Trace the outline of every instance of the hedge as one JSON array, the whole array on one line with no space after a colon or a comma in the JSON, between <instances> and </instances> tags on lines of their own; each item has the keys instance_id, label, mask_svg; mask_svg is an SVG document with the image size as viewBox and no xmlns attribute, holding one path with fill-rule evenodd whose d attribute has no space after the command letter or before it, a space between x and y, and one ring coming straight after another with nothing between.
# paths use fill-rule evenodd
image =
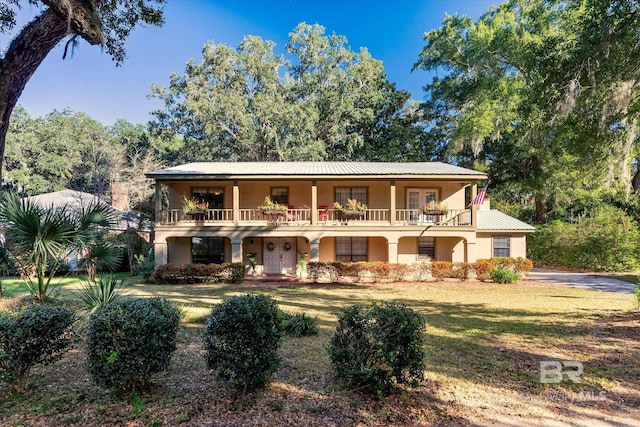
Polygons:
<instances>
[{"instance_id":1,"label":"hedge","mask_svg":"<svg viewBox=\"0 0 640 427\"><path fill-rule=\"evenodd\" d=\"M210 283L225 282L235 283L243 280L245 273L245 267L243 263L205 264L176 264L170 263L156 267L153 276L155 283L162 284Z\"/></svg>"},{"instance_id":2,"label":"hedge","mask_svg":"<svg viewBox=\"0 0 640 427\"><path fill-rule=\"evenodd\" d=\"M519 257L517 258L502 258L480 259L473 263L438 261L407 264L392 264L385 262L311 262L307 264L307 272L309 277L316 282L321 279L328 280L335 283L344 278L369 279L376 281L383 279L415 281L421 281L437 279L452 278L463 280L474 278L484 281L492 279L492 274L496 268L506 269L516 273L525 273L534 266L529 259Z\"/></svg>"}]
</instances>

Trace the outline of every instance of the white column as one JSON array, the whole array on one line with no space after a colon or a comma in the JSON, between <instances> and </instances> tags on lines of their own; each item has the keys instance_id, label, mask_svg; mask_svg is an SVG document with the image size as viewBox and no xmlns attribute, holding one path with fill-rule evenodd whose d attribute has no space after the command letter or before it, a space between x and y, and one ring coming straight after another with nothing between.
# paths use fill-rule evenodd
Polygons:
<instances>
[{"instance_id":1,"label":"white column","mask_svg":"<svg viewBox=\"0 0 640 427\"><path fill-rule=\"evenodd\" d=\"M390 190L390 226L395 226L396 220L396 183L395 181L391 181ZM388 261L391 262L393 261Z\"/></svg>"},{"instance_id":2,"label":"white column","mask_svg":"<svg viewBox=\"0 0 640 427\"><path fill-rule=\"evenodd\" d=\"M168 249L166 241L160 241L156 240L154 243L154 257L155 265L160 265L168 263Z\"/></svg>"},{"instance_id":3,"label":"white column","mask_svg":"<svg viewBox=\"0 0 640 427\"><path fill-rule=\"evenodd\" d=\"M242 240L233 240L231 241L232 251L232 262L243 262L242 245Z\"/></svg>"},{"instance_id":4,"label":"white column","mask_svg":"<svg viewBox=\"0 0 640 427\"><path fill-rule=\"evenodd\" d=\"M238 181L234 181L233 184L233 219L234 225L238 225L239 223L240 217L240 213L239 190Z\"/></svg>"},{"instance_id":5,"label":"white column","mask_svg":"<svg viewBox=\"0 0 640 427\"><path fill-rule=\"evenodd\" d=\"M317 191L317 181L313 180L315 181L312 181L311 194L311 225L317 225L318 223L318 214Z\"/></svg>"},{"instance_id":6,"label":"white column","mask_svg":"<svg viewBox=\"0 0 640 427\"><path fill-rule=\"evenodd\" d=\"M319 260L319 249L320 241L318 240L310 240L310 250L309 255L311 263L312 262L318 262Z\"/></svg>"},{"instance_id":7,"label":"white column","mask_svg":"<svg viewBox=\"0 0 640 427\"><path fill-rule=\"evenodd\" d=\"M390 241L392 240L388 241L388 262L391 263L397 263L398 261L398 241Z\"/></svg>"}]
</instances>

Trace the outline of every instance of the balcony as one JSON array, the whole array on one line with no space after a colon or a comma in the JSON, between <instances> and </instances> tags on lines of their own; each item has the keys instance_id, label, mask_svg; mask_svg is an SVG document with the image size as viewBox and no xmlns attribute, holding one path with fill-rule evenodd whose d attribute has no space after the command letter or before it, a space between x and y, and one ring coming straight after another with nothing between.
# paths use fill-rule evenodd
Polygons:
<instances>
[{"instance_id":1,"label":"balcony","mask_svg":"<svg viewBox=\"0 0 640 427\"><path fill-rule=\"evenodd\" d=\"M391 209L366 209L360 215L347 217L340 211L333 209L317 209L317 225L312 225L312 209L291 209L276 214L272 213L266 214L259 209L253 208L251 209L239 209L237 213L238 219L236 223L233 209L210 209L204 214L194 218L184 218L180 209L169 209L160 211L160 226L190 225L203 226L236 226L251 225L276 226L328 226L341 225L364 226L370 227L375 226L387 227L392 226ZM394 227L426 226L472 226L472 215L470 209L452 209L442 215L424 215L421 209L395 209Z\"/></svg>"}]
</instances>

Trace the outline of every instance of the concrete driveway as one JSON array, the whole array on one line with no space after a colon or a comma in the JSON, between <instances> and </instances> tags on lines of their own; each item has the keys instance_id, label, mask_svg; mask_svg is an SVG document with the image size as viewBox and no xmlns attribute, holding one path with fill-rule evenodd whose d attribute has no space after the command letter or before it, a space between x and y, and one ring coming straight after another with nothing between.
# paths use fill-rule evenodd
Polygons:
<instances>
[{"instance_id":1,"label":"concrete driveway","mask_svg":"<svg viewBox=\"0 0 640 427\"><path fill-rule=\"evenodd\" d=\"M615 279L608 278L597 274L590 273L568 272L564 271L550 270L534 268L528 273L527 278L538 281L543 282L560 284L569 286L579 288L611 292L618 292L631 294L635 293L638 286L631 283Z\"/></svg>"}]
</instances>

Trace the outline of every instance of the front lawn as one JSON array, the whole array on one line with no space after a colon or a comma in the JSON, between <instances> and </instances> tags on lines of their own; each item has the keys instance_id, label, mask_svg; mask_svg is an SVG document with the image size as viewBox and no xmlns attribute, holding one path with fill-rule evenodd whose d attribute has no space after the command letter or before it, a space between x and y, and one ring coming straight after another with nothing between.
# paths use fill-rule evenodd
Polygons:
<instances>
[{"instance_id":1,"label":"front lawn","mask_svg":"<svg viewBox=\"0 0 640 427\"><path fill-rule=\"evenodd\" d=\"M0 388L0 418L8 425L195 425L427 425L437 422L443 425L497 423L526 425L560 423L631 423L640 416L640 346L637 339L640 328L640 315L634 311L635 295L597 292L527 281L514 285L446 282L350 285L299 285L295 286L219 285L211 284L168 286L145 285L132 282L129 293L140 296L160 295L174 301L185 314L179 336L179 345L169 371L157 377L157 390L144 396L113 397L92 385L85 370L82 345L53 366L35 368L29 393L10 397ZM399 300L424 315L427 323L427 382L416 390L401 389L381 401L345 388L333 375L325 347L336 324L336 312L342 307L356 303L366 304L375 300ZM205 368L201 338L203 321L211 306L230 296L260 291L275 298L284 310L318 316L321 333L317 337L285 338L281 349L282 365L269 389L258 394L235 399ZM582 383L540 384L539 364L545 360L583 362ZM76 284L62 286L60 298L72 302Z\"/></svg>"}]
</instances>

